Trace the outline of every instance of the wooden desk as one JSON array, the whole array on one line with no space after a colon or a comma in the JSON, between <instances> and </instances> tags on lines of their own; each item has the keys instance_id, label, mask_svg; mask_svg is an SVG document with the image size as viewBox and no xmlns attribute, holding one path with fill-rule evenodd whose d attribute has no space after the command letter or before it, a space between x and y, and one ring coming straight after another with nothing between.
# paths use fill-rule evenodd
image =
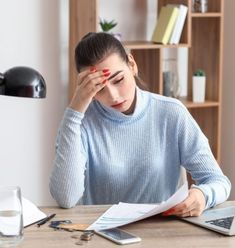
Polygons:
<instances>
[{"instance_id":1,"label":"wooden desk","mask_svg":"<svg viewBox=\"0 0 235 248\"><path fill-rule=\"evenodd\" d=\"M139 247L154 248L188 248L195 247L212 248L219 247L217 248L235 247L235 237L227 237L222 235L182 221L172 217L164 217L156 216L126 226L121 228L131 232L142 238L142 242L123 247L141 248ZM82 233L80 232L71 232L59 230L55 231L46 224L38 228L36 225L26 228L24 232L24 239L18 247L21 248L53 248L58 247L62 248L79 247L91 247L98 248L103 247L107 248L120 246L95 234L90 242L86 242L82 245L75 245L76 240L70 237L73 235ZM48 214L53 213L57 214L53 220L69 219L75 223L86 223L90 224L110 206L94 206L78 206L71 209L49 208L42 208L43 211ZM230 205L232 202L227 202L223 205Z\"/></svg>"}]
</instances>

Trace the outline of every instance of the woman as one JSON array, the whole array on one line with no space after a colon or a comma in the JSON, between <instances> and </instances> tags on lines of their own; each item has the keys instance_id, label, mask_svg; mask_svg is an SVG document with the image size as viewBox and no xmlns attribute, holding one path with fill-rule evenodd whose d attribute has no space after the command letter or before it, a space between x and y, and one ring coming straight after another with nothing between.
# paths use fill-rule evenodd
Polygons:
<instances>
[{"instance_id":1,"label":"woman","mask_svg":"<svg viewBox=\"0 0 235 248\"><path fill-rule=\"evenodd\" d=\"M199 216L205 208L211 207L226 200L230 192L230 182L223 174L211 152L206 138L185 107L177 100L141 90L136 84L138 69L135 61L131 54L127 54L121 43L111 35L104 33L88 33L76 47L75 58L78 75L78 84L73 97L65 113L59 129L56 146L56 155L50 183L51 194L61 207L69 208L77 204L112 204L120 202L145 203L154 203L161 202L169 198L176 191L182 165L191 174L196 183L189 191L189 195L184 201L165 213L165 215L190 216Z\"/></svg>"}]
</instances>

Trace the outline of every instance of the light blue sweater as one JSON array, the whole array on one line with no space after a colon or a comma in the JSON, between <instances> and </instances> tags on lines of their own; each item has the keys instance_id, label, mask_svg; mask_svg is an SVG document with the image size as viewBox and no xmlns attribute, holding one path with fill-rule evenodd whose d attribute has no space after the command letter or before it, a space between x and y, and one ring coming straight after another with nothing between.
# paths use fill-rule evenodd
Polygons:
<instances>
[{"instance_id":1,"label":"light blue sweater","mask_svg":"<svg viewBox=\"0 0 235 248\"><path fill-rule=\"evenodd\" d=\"M226 200L229 195L231 186L228 179L222 172L213 156L208 144L208 141L184 105L178 100L143 91L137 88L137 100L135 110L132 115L125 115L108 107L102 106L97 100L91 103L85 115L72 109L67 108L60 126L57 138L55 160L50 182L50 190L53 197L61 207L68 208L80 204L114 204L120 201L132 203L156 203L166 200L176 191L182 165L192 176L196 183L195 187L199 187L206 197L207 207L211 207Z\"/></svg>"}]
</instances>

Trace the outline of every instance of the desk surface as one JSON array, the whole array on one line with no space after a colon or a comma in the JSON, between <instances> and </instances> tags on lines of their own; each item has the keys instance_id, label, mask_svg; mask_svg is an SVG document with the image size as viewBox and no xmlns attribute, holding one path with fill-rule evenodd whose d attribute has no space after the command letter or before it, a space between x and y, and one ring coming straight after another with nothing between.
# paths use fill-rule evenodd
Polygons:
<instances>
[{"instance_id":1,"label":"desk surface","mask_svg":"<svg viewBox=\"0 0 235 248\"><path fill-rule=\"evenodd\" d=\"M217 248L235 247L235 237L228 237L182 221L172 217L167 217L156 216L122 227L122 229L133 233L142 238L141 243L132 244L126 247L138 248L143 247L150 248L154 247L169 248L186 248L195 247L212 248L219 247ZM88 242L84 241L82 245L75 245L76 239L70 237L75 234L81 235L81 232L69 232L60 230L56 231L48 227L48 223L39 228L35 225L29 227L24 230L24 239L18 247L21 248L54 248L58 247L62 248L77 247L94 247L96 248L103 247L107 248L120 246L97 235L93 236L91 241ZM80 206L70 209L50 208L52 207L41 208L46 214L56 213L56 217L52 220L70 219L73 223L85 223L90 224L98 218L109 206L100 206L94 205L92 206ZM222 205L231 205L232 202L227 202Z\"/></svg>"}]
</instances>

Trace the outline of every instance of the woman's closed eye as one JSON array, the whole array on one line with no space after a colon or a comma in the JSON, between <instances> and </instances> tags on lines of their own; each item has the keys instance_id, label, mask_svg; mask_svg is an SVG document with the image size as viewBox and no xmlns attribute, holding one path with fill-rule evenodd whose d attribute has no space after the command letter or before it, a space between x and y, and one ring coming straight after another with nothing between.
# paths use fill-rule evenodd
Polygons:
<instances>
[{"instance_id":1,"label":"woman's closed eye","mask_svg":"<svg viewBox=\"0 0 235 248\"><path fill-rule=\"evenodd\" d=\"M124 78L124 76L123 76L120 78L112 80L112 82L110 83L114 84L114 85L122 82ZM105 89L105 87L101 89L98 93L102 93Z\"/></svg>"},{"instance_id":2,"label":"woman's closed eye","mask_svg":"<svg viewBox=\"0 0 235 248\"><path fill-rule=\"evenodd\" d=\"M119 79L114 80L113 83L113 84L117 84L123 81L124 77L124 76Z\"/></svg>"}]
</instances>

